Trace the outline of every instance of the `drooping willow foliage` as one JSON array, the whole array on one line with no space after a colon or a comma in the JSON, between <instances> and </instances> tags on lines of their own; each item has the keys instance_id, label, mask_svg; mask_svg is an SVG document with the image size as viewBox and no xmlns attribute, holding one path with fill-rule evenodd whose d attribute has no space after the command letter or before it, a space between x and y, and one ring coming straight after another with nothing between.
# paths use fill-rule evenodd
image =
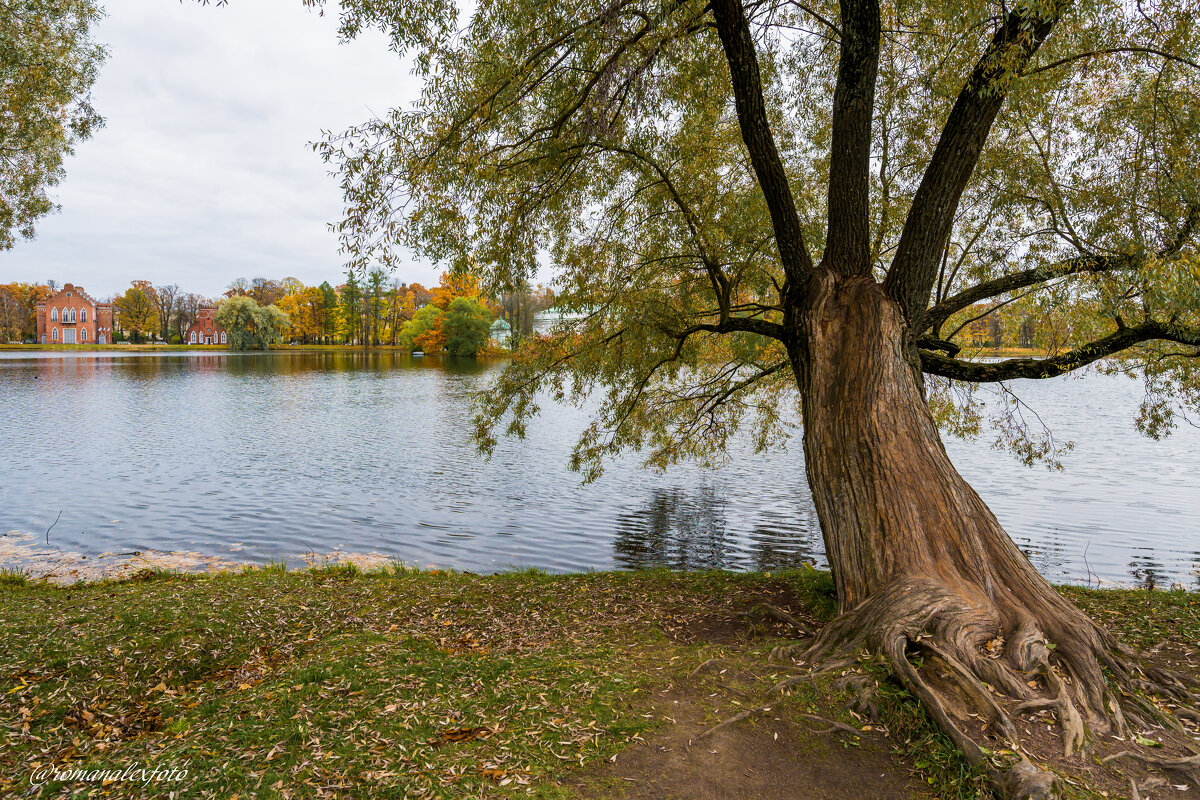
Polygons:
<instances>
[{"instance_id":1,"label":"drooping willow foliage","mask_svg":"<svg viewBox=\"0 0 1200 800\"><path fill-rule=\"evenodd\" d=\"M317 147L342 175L347 214L337 226L352 264L396 264L405 251L480 275L495 290L522 284L537 272L552 275L560 309L572 320L524 349L482 406L478 434L486 447L499 429L520 434L544 390L561 399L602 398L593 423L576 448L575 465L592 478L607 456L623 448L643 448L650 464L718 457L731 433L747 423L764 448L789 435L795 400L794 361L769 327L787 324L789 280L772 203L740 129L730 70L709 2L644 0L550 3L492 0L461 8L450 2L345 1L340 10L343 36L382 28L398 53L411 55L425 86L419 100L328 138ZM1109 0L939 3L884 2L870 131L868 256L877 279L887 280L950 112L981 58L991 58L980 94L1003 97L1003 106L959 196L949 198L952 228L931 257L932 287L910 311L913 360L925 371L931 402L948 429L970 434L982 427L968 385L1056 375L1119 353L1105 368L1139 376L1148 388L1140 423L1152 436L1167 433L1180 413L1200 414L1197 367L1200 287L1196 234L1200 221L1200 71L1195 2L1128 3ZM842 40L854 31L838 4L787 1L743 4L755 51L767 118L810 262L821 261L839 201L831 171L835 97ZM1046 362L1016 359L984 366L960 357L963 318L1013 309L1060 333ZM1001 413L1001 437L1026 460L1053 459L1056 448ZM1034 48L988 49L1007 24Z\"/></svg>"}]
</instances>

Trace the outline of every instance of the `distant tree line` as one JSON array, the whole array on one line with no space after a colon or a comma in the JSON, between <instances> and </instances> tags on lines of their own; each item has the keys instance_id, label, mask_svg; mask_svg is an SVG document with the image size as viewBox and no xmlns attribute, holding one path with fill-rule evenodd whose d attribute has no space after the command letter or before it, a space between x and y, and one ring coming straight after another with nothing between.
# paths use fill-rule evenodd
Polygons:
<instances>
[{"instance_id":1,"label":"distant tree line","mask_svg":"<svg viewBox=\"0 0 1200 800\"><path fill-rule=\"evenodd\" d=\"M231 304L223 316L231 324L221 323L236 339L235 347L257 347L285 339L304 344L342 344L366 347L389 346L472 357L487 348L492 322L501 317L511 327L510 347L533 335L534 315L553 306L554 295L551 289L527 284L486 297L476 277L443 273L437 285L428 289L420 284L391 280L383 269L372 269L364 275L350 271L341 285L307 286L295 277L238 279L230 284L221 299L184 291L178 284L153 285L149 280L133 280L125 292L110 298L114 306L114 341L185 343L188 329L195 323L203 306L226 306L231 299L246 298L260 310L273 308L279 313L262 311L274 321L273 334L248 322L252 318L267 319L243 303ZM36 303L52 296L60 286L54 280L43 283L13 283L0 285L0 341L33 341L36 337ZM235 331L233 324L247 322Z\"/></svg>"}]
</instances>

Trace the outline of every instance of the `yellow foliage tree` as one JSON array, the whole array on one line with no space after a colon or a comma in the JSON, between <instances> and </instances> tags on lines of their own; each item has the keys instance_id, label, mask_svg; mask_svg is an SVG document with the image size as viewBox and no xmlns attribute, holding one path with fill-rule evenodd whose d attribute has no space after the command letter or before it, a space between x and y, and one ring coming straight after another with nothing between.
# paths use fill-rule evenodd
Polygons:
<instances>
[{"instance_id":1,"label":"yellow foliage tree","mask_svg":"<svg viewBox=\"0 0 1200 800\"><path fill-rule=\"evenodd\" d=\"M478 278L470 274L454 275L448 272L441 275L439 285L431 290L431 304L443 310L447 309L452 301L458 297L478 298L480 294L480 288Z\"/></svg>"}]
</instances>

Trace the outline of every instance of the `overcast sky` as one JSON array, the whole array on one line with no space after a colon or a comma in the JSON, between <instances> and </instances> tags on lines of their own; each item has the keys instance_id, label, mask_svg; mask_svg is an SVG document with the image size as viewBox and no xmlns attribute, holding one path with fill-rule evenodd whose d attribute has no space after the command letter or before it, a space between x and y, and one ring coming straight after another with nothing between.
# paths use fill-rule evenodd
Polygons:
<instances>
[{"instance_id":1,"label":"overcast sky","mask_svg":"<svg viewBox=\"0 0 1200 800\"><path fill-rule=\"evenodd\" d=\"M342 262L336 237L324 227L341 216L339 183L308 145L324 129L339 130L415 98L420 86L379 34L339 45L333 13L323 18L303 8L299 0L235 0L222 8L172 0L109 0L96 37L111 50L94 89L94 104L108 123L66 163L67 176L54 193L63 210L39 222L37 239L0 254L0 282L55 280L80 284L96 298L122 292L134 278L216 296L235 278L295 276L307 284L339 283ZM436 282L436 271L426 264L409 262L394 274L403 281Z\"/></svg>"}]
</instances>

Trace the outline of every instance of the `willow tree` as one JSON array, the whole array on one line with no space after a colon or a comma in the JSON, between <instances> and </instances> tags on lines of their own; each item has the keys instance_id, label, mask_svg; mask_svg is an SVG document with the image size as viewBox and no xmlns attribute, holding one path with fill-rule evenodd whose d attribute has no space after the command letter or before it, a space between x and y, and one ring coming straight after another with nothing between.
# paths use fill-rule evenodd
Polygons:
<instances>
[{"instance_id":1,"label":"willow tree","mask_svg":"<svg viewBox=\"0 0 1200 800\"><path fill-rule=\"evenodd\" d=\"M810 664L838 664L864 650L877 654L975 765L989 765L1014 797L1051 792L1051 776L1034 765L1014 719L1023 712L1055 711L1066 754L1167 721L1155 694L1189 708L1195 698L1180 679L1152 667L1058 594L1032 567L946 455L936 422L974 411L954 403L961 386L1057 376L1096 362L1143 377L1151 389L1143 421L1159 436L1180 408L1197 410L1200 280L1195 236L1200 218L1200 173L1191 162L1200 142L1200 77L1194 0L1166 0L1150 5L1105 0L997 2L733 0L482 0L467 14L449 2L345 1L342 34L381 27L425 81L419 101L326 140L322 153L340 167L348 209L340 227L353 263L390 262L407 246L450 266L482 270L496 290L522 285L540 267L554 274L557 305L583 317L528 345L483 404L478 433L486 449L500 430L521 435L543 396L602 399L572 462L589 479L620 449L642 450L650 466L717 457L737 427L748 425L761 448L780 443L799 404L805 465L838 593L840 616L794 653ZM1050 358L980 363L962 356L951 319L1032 296L1069 322L1071 344ZM997 761L1000 749L1018 753L1016 764Z\"/></svg>"}]
</instances>

